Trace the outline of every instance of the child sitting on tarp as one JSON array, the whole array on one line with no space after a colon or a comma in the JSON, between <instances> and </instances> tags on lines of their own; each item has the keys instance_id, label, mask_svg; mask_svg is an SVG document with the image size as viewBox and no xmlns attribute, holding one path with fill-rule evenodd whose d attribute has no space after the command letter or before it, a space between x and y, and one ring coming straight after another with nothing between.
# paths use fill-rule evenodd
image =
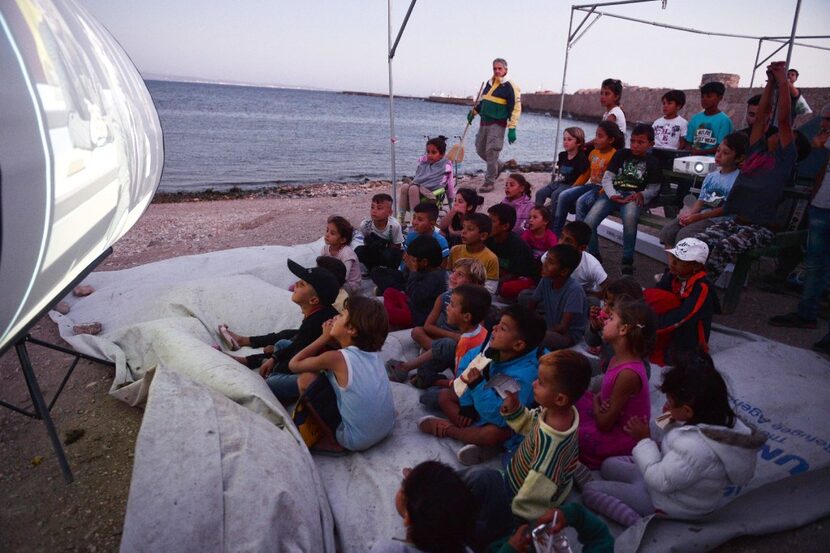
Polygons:
<instances>
[{"instance_id":1,"label":"child sitting on tarp","mask_svg":"<svg viewBox=\"0 0 830 553\"><path fill-rule=\"evenodd\" d=\"M435 227L438 215L438 207L434 204L423 202L414 207L412 222L412 228L407 232L403 248L404 255L413 242L420 237L431 237L438 241L441 258L438 263L444 268L448 267L445 261L449 256L450 250L446 239ZM376 287L376 295L383 295L388 288L405 289L409 273L409 269L403 261L400 266L396 268L378 266L371 271L370 276Z\"/></svg>"},{"instance_id":2,"label":"child sitting on tarp","mask_svg":"<svg viewBox=\"0 0 830 553\"><path fill-rule=\"evenodd\" d=\"M590 470L598 469L603 461L610 457L630 454L636 442L623 430L631 418L650 416L649 384L642 358L649 356L653 344L655 325L655 315L643 301L636 302L626 298L617 300L604 325L602 339L613 348L614 354L604 375L599 393L586 392L576 405L580 415L579 442L580 461ZM579 485L591 477L587 470L580 470L575 476Z\"/></svg>"},{"instance_id":3,"label":"child sitting on tarp","mask_svg":"<svg viewBox=\"0 0 830 553\"><path fill-rule=\"evenodd\" d=\"M436 461L425 461L412 468L403 468L403 479L395 496L395 508L405 526L405 535L403 539L396 538L372 547L372 553L418 553L429 552L456 553L471 553L470 546L479 546L483 532L476 525L477 502L459 475L449 465ZM574 503L566 503L559 509L550 509L535 521L536 525L551 524L550 533L560 532L569 526L576 530L584 551L591 553L611 553L613 549L613 539L604 523L581 505ZM522 525L512 536L505 536L487 547L487 553L526 553L532 536L527 525Z\"/></svg>"},{"instance_id":4,"label":"child sitting on tarp","mask_svg":"<svg viewBox=\"0 0 830 553\"><path fill-rule=\"evenodd\" d=\"M583 338L587 321L588 306L584 290L571 276L580 263L581 253L570 245L559 244L549 250L542 267L542 277L532 296L528 301L532 309L541 304L544 310L544 316L547 328L543 345L550 350L564 349L573 346Z\"/></svg>"},{"instance_id":5,"label":"child sitting on tarp","mask_svg":"<svg viewBox=\"0 0 830 553\"><path fill-rule=\"evenodd\" d=\"M515 299L522 290L534 288L539 276L539 267L528 244L513 230L517 224L517 215L514 207L506 203L501 203L491 206L487 211L491 220L492 226L491 231L485 243L487 248L498 257L499 269L499 281L497 294L503 298L510 299Z\"/></svg>"},{"instance_id":6,"label":"child sitting on tarp","mask_svg":"<svg viewBox=\"0 0 830 553\"><path fill-rule=\"evenodd\" d=\"M726 504L731 499L723 491L729 486L741 487L748 484L754 475L759 449L767 439L758 429L747 426L732 410L726 384L708 355L703 354L690 359L679 359L677 366L665 372L660 390L666 395L667 424L660 445L652 438L648 419L631 419L624 428L637 443L632 452L633 457L612 457L603 462L601 469L604 480L588 482L583 489L583 500L588 507L626 526L634 524L642 517L655 513L663 517L695 520Z\"/></svg>"},{"instance_id":7,"label":"child sitting on tarp","mask_svg":"<svg viewBox=\"0 0 830 553\"><path fill-rule=\"evenodd\" d=\"M424 366L428 366L439 372L447 368L456 368L453 362L457 344L463 333L453 324L449 322L447 313L454 289L465 284L484 286L486 273L482 264L474 259L464 258L456 261L448 278L448 290L436 298L434 305L422 326L412 328L411 337L424 351L417 357L407 361L391 359L386 362L387 373L392 381L404 382L411 370ZM486 305L490 305L491 300L489 297ZM432 383L424 382L428 386Z\"/></svg>"},{"instance_id":8,"label":"child sitting on tarp","mask_svg":"<svg viewBox=\"0 0 830 553\"><path fill-rule=\"evenodd\" d=\"M383 303L386 309L390 325L399 328L409 328L423 325L435 301L446 289L446 272L442 267L442 254L441 247L436 239L430 236L418 236L409 246L404 255L404 263L408 269L405 285L405 292L393 287L388 287L383 293Z\"/></svg>"},{"instance_id":9,"label":"child sitting on tarp","mask_svg":"<svg viewBox=\"0 0 830 553\"><path fill-rule=\"evenodd\" d=\"M443 390L439 395L439 407L449 420L432 416L425 417L419 421L420 431L440 437L450 437L468 444L458 451L457 456L461 463L467 465L477 464L499 454L505 445L511 451L521 439L513 434L500 410L502 400L495 386L487 384L499 375L513 380L518 389L518 397L522 405L528 405L533 397L532 384L537 375L537 349L544 339L545 323L535 312L521 306L515 305L505 309L498 324L494 326L488 343L467 353L458 365L462 372L461 383L465 378L463 374L472 365L479 368L484 380L473 387L460 386Z\"/></svg>"},{"instance_id":10,"label":"child sitting on tarp","mask_svg":"<svg viewBox=\"0 0 830 553\"><path fill-rule=\"evenodd\" d=\"M359 293L361 284L361 272L357 256L350 245L354 235L354 229L350 222L343 217L338 215L328 217L321 255L334 257L340 260L346 266L346 280L345 289L349 294Z\"/></svg>"},{"instance_id":11,"label":"child sitting on tarp","mask_svg":"<svg viewBox=\"0 0 830 553\"><path fill-rule=\"evenodd\" d=\"M361 221L358 229L363 238L363 245L356 247L355 252L359 260L366 268L367 272L371 272L374 267L379 266L395 269L401 262L404 237L400 223L392 215L393 198L388 194L380 193L372 196L370 211L370 217Z\"/></svg>"},{"instance_id":12,"label":"child sitting on tarp","mask_svg":"<svg viewBox=\"0 0 830 553\"><path fill-rule=\"evenodd\" d=\"M297 376L290 373L288 363L293 356L320 336L323 323L338 314L333 305L340 290L340 285L333 272L321 267L305 268L288 258L288 268L299 279L294 285L291 300L300 307L303 315L303 321L298 329L286 329L279 332L256 336L244 336L234 333L224 324L218 328L220 334L232 351L241 347L264 348L264 353L242 357L231 357L252 369L257 369L277 398L284 403L290 403L298 397Z\"/></svg>"},{"instance_id":13,"label":"child sitting on tarp","mask_svg":"<svg viewBox=\"0 0 830 553\"><path fill-rule=\"evenodd\" d=\"M657 341L650 361L660 365L665 365L679 355L700 351L707 352L713 314L719 309L717 298L704 268L709 253L708 246L703 242L694 238L687 238L678 242L674 248L668 250L668 266L661 279L654 288L644 290L644 298L658 316Z\"/></svg>"},{"instance_id":14,"label":"child sitting on tarp","mask_svg":"<svg viewBox=\"0 0 830 553\"><path fill-rule=\"evenodd\" d=\"M307 432L298 424L306 444L314 450L329 452L362 451L379 442L391 432L394 425L395 415L391 388L379 353L388 334L388 323L383 305L373 299L357 296L346 299L343 313L323 324L321 336L291 359L289 369L299 376L297 383L302 394L298 402L298 410L311 417L317 428ZM340 348L333 351L328 349L334 340Z\"/></svg>"},{"instance_id":15,"label":"child sitting on tarp","mask_svg":"<svg viewBox=\"0 0 830 553\"><path fill-rule=\"evenodd\" d=\"M614 309L617 301L632 300L643 300L643 289L632 276L623 276L609 281L604 288L601 306L591 306L589 313L589 323L585 333L585 341L590 353L597 354L599 358L597 368L598 376L593 379L590 388L591 392L598 393L602 377L607 369L613 355L614 351L610 344L602 340L602 335L605 323ZM644 358L643 362L646 369L646 373L650 378L650 368L648 360Z\"/></svg>"},{"instance_id":16,"label":"child sitting on tarp","mask_svg":"<svg viewBox=\"0 0 830 553\"><path fill-rule=\"evenodd\" d=\"M532 386L533 399L540 407L530 410L520 402L515 392L506 392L499 411L513 430L524 438L507 463L506 471L482 467L466 469L460 473L482 506L478 519L480 527L490 533L489 541L512 531L515 517L528 521L543 515L549 508L560 505L571 491L574 473L577 469L579 414L574 404L587 389L591 375L590 364L585 356L572 350L562 350L544 355L539 359L538 376ZM467 374L473 386L477 375Z\"/></svg>"}]
</instances>

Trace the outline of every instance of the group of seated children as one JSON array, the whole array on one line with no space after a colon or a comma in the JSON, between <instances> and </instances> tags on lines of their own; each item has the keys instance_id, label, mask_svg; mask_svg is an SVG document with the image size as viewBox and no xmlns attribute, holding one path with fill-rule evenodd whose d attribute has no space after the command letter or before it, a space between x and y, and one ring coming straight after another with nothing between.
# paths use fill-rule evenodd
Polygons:
<instances>
[{"instance_id":1,"label":"group of seated children","mask_svg":"<svg viewBox=\"0 0 830 553\"><path fill-rule=\"evenodd\" d=\"M242 336L221 325L219 331L231 351L244 346L264 348L262 354L234 358L262 375L280 402L298 401L297 413L316 422L309 443L317 450L333 453L369 448L390 433L395 421L390 380L420 387L422 404L434 413L419 420L420 431L463 443L456 456L468 468L458 472L430 460L406 471L395 503L407 529L407 545L379 551L464 551L497 542L502 551L525 551L530 543L523 523L549 522L553 514L583 528L579 538L609 552L612 542L603 523L577 505L563 504L574 483L582 488L586 506L626 526L649 514L684 519L702 517L727 501L719 491L728 485L744 486L752 477L763 436L740 421L730 407L726 385L707 353L712 314L719 308L709 277L717 275L729 256L770 239L774 209L796 157L783 64L771 64L748 145L717 109L723 85L701 87L703 112L686 126L677 113L686 97L673 91L663 96L664 117L653 126L635 125L628 148L623 147L624 115L618 103L623 87L616 81L603 82L605 116L585 156L581 129L567 128L555 178L531 200L532 187L520 173L506 178L504 199L481 213L482 197L462 187L448 213L441 219L430 192L448 185L443 140L430 140L415 182L400 194L401 207L413 211L409 233L392 216L392 196L377 193L372 199L370 218L361 222L362 245L351 251L352 225L338 215L328 219L323 254L312 269L289 261L289 268L298 278L291 295L304 316L300 329L259 336ZM649 152L656 140L659 147L690 147L696 152L713 153L720 170L705 179L700 197L663 232L669 265L655 287L643 290L631 276L638 215L655 195L661 181L659 163ZM602 219L618 210L623 223L623 277L610 280L598 259L596 230ZM382 362L379 353L390 327L407 328L422 351L415 359ZM651 435L650 364L673 366L661 375L666 414L657 421L662 437ZM779 90L778 132L766 136L774 89ZM380 298L361 297L361 262ZM598 365L571 348L585 339L590 353L600 354ZM473 466L502 454L504 471ZM573 208L578 221L565 221Z\"/></svg>"},{"instance_id":2,"label":"group of seated children","mask_svg":"<svg viewBox=\"0 0 830 553\"><path fill-rule=\"evenodd\" d=\"M464 498L463 527L455 527L445 544L455 539L479 551L528 551L527 527L550 521L555 510L577 528L583 547L593 543L597 551L613 551L613 541L604 524L582 508L565 502L574 484L582 488L584 505L626 527L649 515L688 520L698 519L730 501L722 492L728 486L745 486L754 475L757 451L765 441L763 434L742 422L730 408L726 384L707 354L699 352L679 357L674 367L665 371L660 389L666 396L665 412L650 429L651 407L646 361L656 338L657 317L645 302L620 293L605 317L601 340L613 351L597 392L589 390L592 372L588 358L574 350L545 351L537 313L518 305L507 307L485 343L467 353L458 364L455 379L462 383L440 390L437 407L442 416L426 416L419 421L419 429L440 438L453 438L465 444L457 453L460 463L473 466L505 450L503 470L474 466L456 472L432 461L431 470L443 470L447 483ZM406 503L408 478L426 464L404 471L404 483L395 500L407 530L406 540L420 550L424 533L433 523L408 517L411 507ZM431 499L429 505L419 505L417 509L443 509L437 502L446 497L439 489L444 479L418 494ZM511 380L516 387L499 389Z\"/></svg>"}]
</instances>

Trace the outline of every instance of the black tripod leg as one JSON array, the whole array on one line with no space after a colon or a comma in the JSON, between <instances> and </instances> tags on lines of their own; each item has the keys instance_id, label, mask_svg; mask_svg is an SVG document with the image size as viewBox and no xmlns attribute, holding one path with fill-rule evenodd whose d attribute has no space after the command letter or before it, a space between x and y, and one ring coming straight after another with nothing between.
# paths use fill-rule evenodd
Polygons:
<instances>
[{"instance_id":1,"label":"black tripod leg","mask_svg":"<svg viewBox=\"0 0 830 553\"><path fill-rule=\"evenodd\" d=\"M65 480L70 484L74 479L68 463L59 437L46 404L34 373L28 353L24 342L21 341L14 345L24 374L29 392L36 412L39 418L43 421L55 452L62 472Z\"/></svg>"}]
</instances>

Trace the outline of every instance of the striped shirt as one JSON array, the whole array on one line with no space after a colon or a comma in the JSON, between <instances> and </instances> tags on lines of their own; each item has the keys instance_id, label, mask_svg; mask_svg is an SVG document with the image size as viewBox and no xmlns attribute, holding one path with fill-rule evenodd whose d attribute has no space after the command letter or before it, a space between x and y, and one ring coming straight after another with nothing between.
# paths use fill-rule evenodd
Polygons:
<instances>
[{"instance_id":1,"label":"striped shirt","mask_svg":"<svg viewBox=\"0 0 830 553\"><path fill-rule=\"evenodd\" d=\"M566 498L572 487L572 478L577 466L579 414L575 407L571 407L574 418L573 423L567 431L557 431L544 422L546 408L540 407L532 410L521 408L515 412L504 417L516 433L524 435L524 439L511 458L506 475L507 481L515 496L512 503L512 509L514 514L528 520L537 518L552 506L557 506Z\"/></svg>"}]
</instances>

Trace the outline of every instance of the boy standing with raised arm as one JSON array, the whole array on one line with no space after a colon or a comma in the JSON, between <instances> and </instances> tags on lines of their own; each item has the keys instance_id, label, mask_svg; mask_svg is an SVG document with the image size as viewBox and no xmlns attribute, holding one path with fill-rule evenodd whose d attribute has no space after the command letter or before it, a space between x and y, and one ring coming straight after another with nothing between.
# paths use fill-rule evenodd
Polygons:
<instances>
[{"instance_id":1,"label":"boy standing with raised arm","mask_svg":"<svg viewBox=\"0 0 830 553\"><path fill-rule=\"evenodd\" d=\"M694 237L708 244L710 252L706 267L712 281L720 275L728 262L742 252L764 246L772 242L775 235L771 227L776 223L778 205L783 194L784 187L791 182L798 154L795 143L790 117L791 108L785 62L774 62L767 67L768 79L760 101L758 113L750 136L750 147L745 161L723 207L725 215L733 215L734 219L724 220L713 225ZM765 131L772 106L773 92L778 89L778 134L766 139Z\"/></svg>"}]
</instances>

